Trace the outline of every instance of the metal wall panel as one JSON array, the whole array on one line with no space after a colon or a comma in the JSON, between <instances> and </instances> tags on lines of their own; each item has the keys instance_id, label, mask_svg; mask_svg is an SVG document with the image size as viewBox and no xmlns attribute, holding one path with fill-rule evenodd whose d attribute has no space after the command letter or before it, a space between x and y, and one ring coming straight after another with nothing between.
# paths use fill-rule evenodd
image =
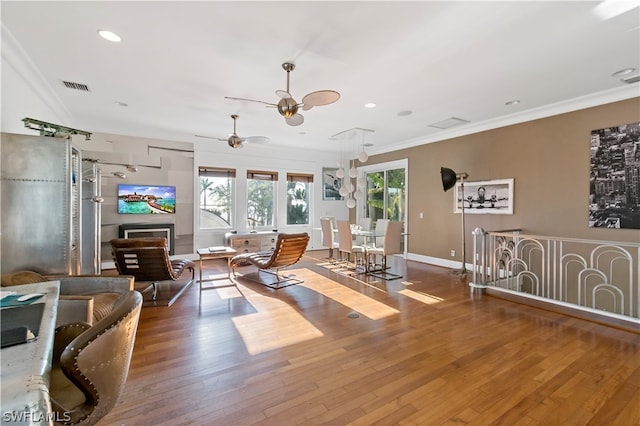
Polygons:
<instances>
[{"instance_id":1,"label":"metal wall panel","mask_svg":"<svg viewBox=\"0 0 640 426\"><path fill-rule=\"evenodd\" d=\"M1 202L1 223L0 272L7 273L22 270L31 270L43 273L60 274L79 274L81 264L81 207L80 199L82 191L79 183L81 179L80 152L72 146L68 139L3 133L0 142L1 176L0 184Z\"/></svg>"}]
</instances>

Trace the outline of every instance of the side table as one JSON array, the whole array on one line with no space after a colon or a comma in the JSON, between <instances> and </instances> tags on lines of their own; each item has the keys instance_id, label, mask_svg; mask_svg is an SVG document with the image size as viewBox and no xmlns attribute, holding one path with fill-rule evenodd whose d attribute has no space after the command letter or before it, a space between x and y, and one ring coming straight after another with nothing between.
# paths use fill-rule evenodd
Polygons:
<instances>
[{"instance_id":1,"label":"side table","mask_svg":"<svg viewBox=\"0 0 640 426\"><path fill-rule=\"evenodd\" d=\"M203 290L216 289L226 287L237 286L231 279L230 264L230 259L238 253L235 249L228 247L209 247L197 249L197 253L199 257L199 281L200 297ZM202 274L203 268L203 262L209 260L224 259L227 258L227 273L226 277L219 277L203 280ZM203 287L202 282L216 281L218 280L228 280L227 284Z\"/></svg>"}]
</instances>

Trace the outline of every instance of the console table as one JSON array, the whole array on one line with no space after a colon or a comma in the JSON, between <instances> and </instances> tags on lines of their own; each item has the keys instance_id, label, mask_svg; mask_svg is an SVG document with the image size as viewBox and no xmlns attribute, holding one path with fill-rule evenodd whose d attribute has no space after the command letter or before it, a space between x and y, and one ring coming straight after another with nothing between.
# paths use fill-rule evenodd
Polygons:
<instances>
[{"instance_id":1,"label":"console table","mask_svg":"<svg viewBox=\"0 0 640 426\"><path fill-rule=\"evenodd\" d=\"M276 244L278 235L278 231L265 231L261 232L256 232L234 233L230 232L225 234L225 245L235 250L239 253L246 253L264 251L274 251Z\"/></svg>"}]
</instances>

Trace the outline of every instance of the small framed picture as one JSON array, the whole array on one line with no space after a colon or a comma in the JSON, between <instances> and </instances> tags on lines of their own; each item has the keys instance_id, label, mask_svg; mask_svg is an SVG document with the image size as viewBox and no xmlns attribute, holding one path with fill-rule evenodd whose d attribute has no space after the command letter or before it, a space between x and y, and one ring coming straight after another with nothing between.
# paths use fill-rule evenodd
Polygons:
<instances>
[{"instance_id":1,"label":"small framed picture","mask_svg":"<svg viewBox=\"0 0 640 426\"><path fill-rule=\"evenodd\" d=\"M343 180L336 176L337 168L323 168L322 173L323 200L343 200L343 197L339 193L340 188Z\"/></svg>"}]
</instances>

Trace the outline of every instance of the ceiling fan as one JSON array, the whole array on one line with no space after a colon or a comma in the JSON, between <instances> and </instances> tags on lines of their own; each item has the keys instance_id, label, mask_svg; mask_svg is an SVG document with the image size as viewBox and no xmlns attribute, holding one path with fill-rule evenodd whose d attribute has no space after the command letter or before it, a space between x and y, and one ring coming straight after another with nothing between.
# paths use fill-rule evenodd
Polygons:
<instances>
[{"instance_id":1,"label":"ceiling fan","mask_svg":"<svg viewBox=\"0 0 640 426\"><path fill-rule=\"evenodd\" d=\"M265 136L251 136L244 138L238 137L236 130L236 121L239 116L234 114L230 116L234 122L234 126L233 133L226 139L207 136L195 134L194 136L203 138L214 139L222 141L226 141L231 148L237 149L242 147L244 142L251 143L260 144L269 142L269 138Z\"/></svg>"},{"instance_id":2,"label":"ceiling fan","mask_svg":"<svg viewBox=\"0 0 640 426\"><path fill-rule=\"evenodd\" d=\"M313 107L327 105L335 102L340 98L340 94L336 91L332 90L321 90L312 92L306 95L302 98L302 102L299 103L293 99L289 89L290 72L295 69L295 64L286 62L281 65L287 73L287 80L286 91L278 89L275 93L281 98L277 103L273 103L250 99L231 97L224 97L227 99L249 101L262 103L273 107L277 107L279 113L284 117L287 124L291 126L296 126L301 125L304 121L304 117L298 113L300 106L304 112Z\"/></svg>"}]
</instances>

